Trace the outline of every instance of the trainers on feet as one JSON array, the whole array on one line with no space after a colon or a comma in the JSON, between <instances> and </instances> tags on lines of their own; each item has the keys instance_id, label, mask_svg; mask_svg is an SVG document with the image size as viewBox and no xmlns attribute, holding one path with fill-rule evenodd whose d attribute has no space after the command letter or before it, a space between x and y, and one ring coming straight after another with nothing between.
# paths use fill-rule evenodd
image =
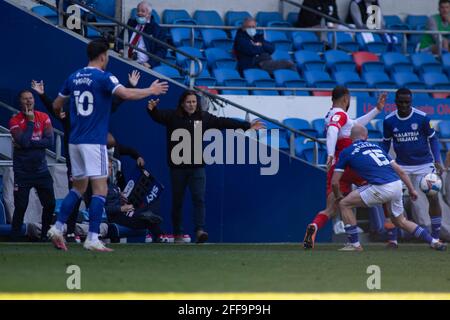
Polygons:
<instances>
[{"instance_id":1,"label":"trainers on feet","mask_svg":"<svg viewBox=\"0 0 450 320\"><path fill-rule=\"evenodd\" d=\"M440 241L439 241L432 243L430 246L431 248L436 250L439 251L445 251L447 248L447 244Z\"/></svg>"},{"instance_id":2,"label":"trainers on feet","mask_svg":"<svg viewBox=\"0 0 450 320\"><path fill-rule=\"evenodd\" d=\"M357 251L358 252L363 251L363 249L361 245L356 246L350 243L348 243L342 248L337 250L340 251L344 251L353 252Z\"/></svg>"},{"instance_id":3,"label":"trainers on feet","mask_svg":"<svg viewBox=\"0 0 450 320\"><path fill-rule=\"evenodd\" d=\"M392 241L388 241L386 245L386 248L389 249L398 249L398 243Z\"/></svg>"},{"instance_id":4,"label":"trainers on feet","mask_svg":"<svg viewBox=\"0 0 450 320\"><path fill-rule=\"evenodd\" d=\"M83 246L86 249L91 251L106 252L111 252L115 250L109 248L105 246L103 242L99 240L95 241L90 241L86 239Z\"/></svg>"},{"instance_id":5,"label":"trainers on feet","mask_svg":"<svg viewBox=\"0 0 450 320\"><path fill-rule=\"evenodd\" d=\"M47 237L51 240L56 249L67 251L67 247L66 246L64 237L61 231L60 231L54 226L52 226L47 233Z\"/></svg>"},{"instance_id":6,"label":"trainers on feet","mask_svg":"<svg viewBox=\"0 0 450 320\"><path fill-rule=\"evenodd\" d=\"M196 233L196 243L203 243L207 241L208 239L208 233L202 230L198 230Z\"/></svg>"},{"instance_id":7,"label":"trainers on feet","mask_svg":"<svg viewBox=\"0 0 450 320\"><path fill-rule=\"evenodd\" d=\"M317 233L317 229L315 225L313 224L309 224L305 233L303 245L304 249L313 249L315 244L315 238Z\"/></svg>"}]
</instances>

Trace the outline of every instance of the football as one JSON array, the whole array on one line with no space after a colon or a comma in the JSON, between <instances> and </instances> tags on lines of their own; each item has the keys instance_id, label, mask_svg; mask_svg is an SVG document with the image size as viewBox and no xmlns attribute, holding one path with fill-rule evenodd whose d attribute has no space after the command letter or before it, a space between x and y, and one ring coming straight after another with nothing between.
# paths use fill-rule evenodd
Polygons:
<instances>
[{"instance_id":1,"label":"football","mask_svg":"<svg viewBox=\"0 0 450 320\"><path fill-rule=\"evenodd\" d=\"M430 195L434 195L438 193L441 189L442 185L442 182L438 175L434 174L435 173L432 173L428 174L423 177L422 178L420 182L420 188L425 194Z\"/></svg>"}]
</instances>

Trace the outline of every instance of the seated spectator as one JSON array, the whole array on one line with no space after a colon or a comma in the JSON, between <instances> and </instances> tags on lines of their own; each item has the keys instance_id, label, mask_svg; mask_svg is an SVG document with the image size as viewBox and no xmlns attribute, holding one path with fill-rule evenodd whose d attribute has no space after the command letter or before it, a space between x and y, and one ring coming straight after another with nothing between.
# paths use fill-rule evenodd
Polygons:
<instances>
[{"instance_id":1,"label":"seated spectator","mask_svg":"<svg viewBox=\"0 0 450 320\"><path fill-rule=\"evenodd\" d=\"M152 36L161 41L166 42L166 38L165 31L157 24L152 16L152 6L146 1L141 1L137 7L137 18L130 18L127 25L142 32ZM127 31L129 36L128 39L130 44L159 57L159 58L164 59L167 53L167 48L158 43L140 35L135 32L131 34ZM127 55L131 59L149 68L153 68L161 64L159 61L141 52L129 47ZM123 43L120 41L119 50L123 51ZM123 38L123 32L122 34L122 40Z\"/></svg>"},{"instance_id":2,"label":"seated spectator","mask_svg":"<svg viewBox=\"0 0 450 320\"><path fill-rule=\"evenodd\" d=\"M318 28L327 26L332 27L333 23L325 18L310 11L301 8L299 12L297 22L295 26L299 28ZM324 14L332 17L339 20L338 11L337 7L336 0L304 0L303 5L316 10Z\"/></svg>"},{"instance_id":3,"label":"seated spectator","mask_svg":"<svg viewBox=\"0 0 450 320\"><path fill-rule=\"evenodd\" d=\"M346 22L353 25L358 29L367 29L367 21L369 17L368 8L369 6L374 5L379 6L378 0L352 0L349 6L349 10ZM381 20L381 28L384 28L384 21L382 13L380 11L379 16Z\"/></svg>"},{"instance_id":4,"label":"seated spectator","mask_svg":"<svg viewBox=\"0 0 450 320\"><path fill-rule=\"evenodd\" d=\"M114 223L132 229L148 229L151 234L155 242L160 242L160 237L162 233L160 226L162 219L159 215L154 214L148 207L139 208L137 209L133 207L133 205L128 203L126 198L121 191L117 184L113 183L112 174L112 159L110 156L109 163L109 172L110 176L108 179L108 191L105 203L105 209L109 223Z\"/></svg>"},{"instance_id":5,"label":"seated spectator","mask_svg":"<svg viewBox=\"0 0 450 320\"><path fill-rule=\"evenodd\" d=\"M450 32L450 0L439 0L439 14L436 14L430 17L427 26L427 30L436 31L443 31ZM438 35L425 34L422 38L420 44L420 51L430 52L430 51L434 54L439 54L439 49L437 44L438 42ZM450 52L450 35L443 35L441 45L443 52Z\"/></svg>"},{"instance_id":6,"label":"seated spectator","mask_svg":"<svg viewBox=\"0 0 450 320\"><path fill-rule=\"evenodd\" d=\"M16 241L19 239L25 213L27 209L28 205L30 190L35 187L38 196L43 208L42 215L42 227L41 240L46 241L46 235L51 222L55 207L55 200L52 177L49 171L46 159L46 148L50 148L53 144L53 128L50 119L47 114L34 110L35 101L32 93L26 89L19 93L19 99L22 111L10 119L9 126L14 147L13 158L14 184L14 211L12 222L11 240Z\"/></svg>"},{"instance_id":7,"label":"seated spectator","mask_svg":"<svg viewBox=\"0 0 450 320\"><path fill-rule=\"evenodd\" d=\"M265 40L263 34L256 31L256 20L251 17L247 17L244 21L241 29L237 31L234 43L234 49L238 62L238 71L242 74L243 70L253 68L259 68L273 74L273 71L280 69L290 69L294 71L297 71L294 63L287 60L272 60L271 54L275 51L275 46L271 43Z\"/></svg>"}]
</instances>

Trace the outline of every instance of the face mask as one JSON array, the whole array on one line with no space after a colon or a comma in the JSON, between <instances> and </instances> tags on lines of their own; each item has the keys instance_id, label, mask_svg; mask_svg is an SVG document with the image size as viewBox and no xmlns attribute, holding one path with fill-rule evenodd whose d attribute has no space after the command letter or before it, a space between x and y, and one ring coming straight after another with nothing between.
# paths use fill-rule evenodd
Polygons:
<instances>
[{"instance_id":1,"label":"face mask","mask_svg":"<svg viewBox=\"0 0 450 320\"><path fill-rule=\"evenodd\" d=\"M147 20L145 17L137 17L136 19L138 24L142 24L140 25L146 24Z\"/></svg>"},{"instance_id":2,"label":"face mask","mask_svg":"<svg viewBox=\"0 0 450 320\"><path fill-rule=\"evenodd\" d=\"M250 28L246 29L247 34L251 37L254 37L255 36L257 32L255 28Z\"/></svg>"}]
</instances>

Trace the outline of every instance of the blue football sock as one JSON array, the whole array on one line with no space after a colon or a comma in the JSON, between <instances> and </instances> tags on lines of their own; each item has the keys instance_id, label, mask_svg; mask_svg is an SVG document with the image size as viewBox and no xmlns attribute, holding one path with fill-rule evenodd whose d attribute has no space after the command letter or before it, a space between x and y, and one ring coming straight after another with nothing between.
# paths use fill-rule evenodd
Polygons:
<instances>
[{"instance_id":1,"label":"blue football sock","mask_svg":"<svg viewBox=\"0 0 450 320\"><path fill-rule=\"evenodd\" d=\"M348 240L351 244L356 246L360 245L359 242L359 237L357 227L357 225L346 225L345 228Z\"/></svg>"},{"instance_id":2,"label":"blue football sock","mask_svg":"<svg viewBox=\"0 0 450 320\"><path fill-rule=\"evenodd\" d=\"M398 235L398 229L399 228L396 227L387 229L386 228L388 239L389 242L393 242L397 243Z\"/></svg>"},{"instance_id":3,"label":"blue football sock","mask_svg":"<svg viewBox=\"0 0 450 320\"><path fill-rule=\"evenodd\" d=\"M71 189L61 204L59 214L58 212L57 219L58 225L66 223L67 220L70 215L73 211L77 203L81 197L81 194L75 189Z\"/></svg>"},{"instance_id":4,"label":"blue football sock","mask_svg":"<svg viewBox=\"0 0 450 320\"><path fill-rule=\"evenodd\" d=\"M440 231L441 227L442 217L440 216L432 216L431 219L431 223L432 229L431 236L435 239L439 239Z\"/></svg>"},{"instance_id":5,"label":"blue football sock","mask_svg":"<svg viewBox=\"0 0 450 320\"><path fill-rule=\"evenodd\" d=\"M93 195L92 198L89 208L89 232L99 234L100 232L100 227L105 201L105 197L104 197L100 195Z\"/></svg>"},{"instance_id":6,"label":"blue football sock","mask_svg":"<svg viewBox=\"0 0 450 320\"><path fill-rule=\"evenodd\" d=\"M424 240L426 242L431 244L433 242L433 238L427 230L419 226L417 226L413 233L413 235L417 238Z\"/></svg>"}]
</instances>

